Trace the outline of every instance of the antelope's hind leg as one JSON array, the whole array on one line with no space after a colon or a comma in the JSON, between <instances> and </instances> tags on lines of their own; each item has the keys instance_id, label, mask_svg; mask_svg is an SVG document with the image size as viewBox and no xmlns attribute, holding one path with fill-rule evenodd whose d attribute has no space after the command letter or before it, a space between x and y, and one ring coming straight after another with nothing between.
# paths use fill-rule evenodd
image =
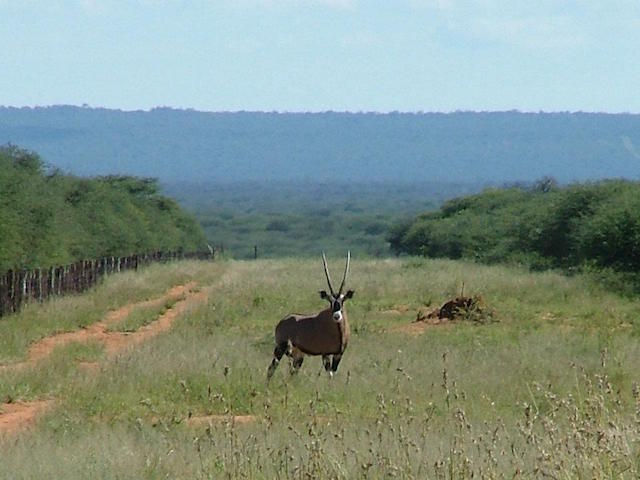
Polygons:
<instances>
[{"instance_id":1,"label":"antelope's hind leg","mask_svg":"<svg viewBox=\"0 0 640 480\"><path fill-rule=\"evenodd\" d=\"M284 354L287 353L289 347L287 343L277 344L274 350L273 359L268 369L267 376L267 380L269 380L275 371L278 366L281 359Z\"/></svg>"},{"instance_id":2,"label":"antelope's hind leg","mask_svg":"<svg viewBox=\"0 0 640 480\"><path fill-rule=\"evenodd\" d=\"M293 347L291 351L291 361L290 372L292 375L298 372L303 362L304 358L304 354L297 347Z\"/></svg>"}]
</instances>

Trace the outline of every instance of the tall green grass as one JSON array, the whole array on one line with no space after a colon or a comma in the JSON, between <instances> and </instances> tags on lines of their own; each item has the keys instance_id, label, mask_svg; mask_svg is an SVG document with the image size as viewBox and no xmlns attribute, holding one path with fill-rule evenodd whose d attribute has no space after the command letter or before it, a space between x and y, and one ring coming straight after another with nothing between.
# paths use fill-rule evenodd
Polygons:
<instances>
[{"instance_id":1,"label":"tall green grass","mask_svg":"<svg viewBox=\"0 0 640 480\"><path fill-rule=\"evenodd\" d=\"M0 478L86 478L87 474L104 478L472 478L636 478L639 473L639 433L640 410L637 366L640 354L636 332L640 306L632 299L617 296L580 277L568 278L551 273L532 274L518 270L457 262L410 259L352 262L349 286L357 292L347 307L354 334L335 378L327 378L319 358L307 357L299 375L291 377L284 363L268 385L265 376L273 348L273 327L287 312L311 312L324 307L316 291L326 288L321 261L289 260L162 266L144 281L188 274L208 293L209 301L180 317L172 330L111 361L104 360L98 374L76 365L77 347L64 347L48 362L26 372L0 373L0 396L9 392L12 399L56 397L57 406L42 418L35 429L1 443ZM496 313L497 322L484 325L462 322L432 327L415 337L399 329L414 320L417 310L439 305L462 290L480 296ZM204 415L221 415L210 423L191 425L189 419ZM329 259L335 277L342 271L341 259ZM254 415L253 422L233 422L233 415ZM100 358L99 350L81 354Z\"/></svg>"}]
</instances>

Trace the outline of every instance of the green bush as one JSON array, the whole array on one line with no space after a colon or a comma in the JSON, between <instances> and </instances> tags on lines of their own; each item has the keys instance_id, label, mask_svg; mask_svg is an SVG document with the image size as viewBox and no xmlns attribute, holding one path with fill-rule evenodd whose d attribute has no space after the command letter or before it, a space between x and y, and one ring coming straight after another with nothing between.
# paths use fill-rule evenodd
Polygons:
<instances>
[{"instance_id":1,"label":"green bush","mask_svg":"<svg viewBox=\"0 0 640 480\"><path fill-rule=\"evenodd\" d=\"M640 182L611 180L594 183L569 185L560 189L550 178L529 188L488 189L479 194L455 199L445 203L439 210L420 215L411 222L396 225L390 229L387 238L396 253L419 254L429 257L466 258L489 263L503 262L524 264L535 270L554 268L574 269L589 266L621 272L640 272Z\"/></svg>"},{"instance_id":2,"label":"green bush","mask_svg":"<svg viewBox=\"0 0 640 480\"><path fill-rule=\"evenodd\" d=\"M194 219L181 210L173 199L159 195L156 181L152 179L116 176L87 179L64 175L56 171L47 173L44 164L37 154L11 146L0 147L0 269L45 267L90 258L106 256L120 256L159 250L199 250L205 248L206 242L201 228Z\"/></svg>"},{"instance_id":3,"label":"green bush","mask_svg":"<svg viewBox=\"0 0 640 480\"><path fill-rule=\"evenodd\" d=\"M601 267L610 267L616 270L626 272L640 272L640 197L639 192L631 190L624 190L613 195L602 202L594 213L582 222L576 236L580 257L591 260Z\"/></svg>"}]
</instances>

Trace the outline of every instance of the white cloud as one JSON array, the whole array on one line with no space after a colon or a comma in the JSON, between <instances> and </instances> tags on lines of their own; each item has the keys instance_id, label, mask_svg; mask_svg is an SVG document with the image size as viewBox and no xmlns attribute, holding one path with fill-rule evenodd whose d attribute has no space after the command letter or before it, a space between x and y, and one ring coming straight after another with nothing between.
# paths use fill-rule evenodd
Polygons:
<instances>
[{"instance_id":1,"label":"white cloud","mask_svg":"<svg viewBox=\"0 0 640 480\"><path fill-rule=\"evenodd\" d=\"M443 11L449 10L453 9L456 5L455 0L407 0L410 7L418 10L423 9L431 9Z\"/></svg>"},{"instance_id":2,"label":"white cloud","mask_svg":"<svg viewBox=\"0 0 640 480\"><path fill-rule=\"evenodd\" d=\"M341 10L352 10L356 8L357 4L357 0L234 0L226 3L233 5L257 6L270 7L301 7L318 6Z\"/></svg>"},{"instance_id":3,"label":"white cloud","mask_svg":"<svg viewBox=\"0 0 640 480\"><path fill-rule=\"evenodd\" d=\"M343 47L372 47L380 42L377 36L369 32L353 32L352 34L343 36L340 42Z\"/></svg>"},{"instance_id":4,"label":"white cloud","mask_svg":"<svg viewBox=\"0 0 640 480\"><path fill-rule=\"evenodd\" d=\"M556 0L538 0L534 2L522 0L406 0L409 6L420 14L427 10L434 21L448 29L455 35L464 37L469 36L480 41L488 41L528 49L561 48L572 48L588 43L588 27L585 23L585 16L590 14L597 5L586 3L575 3L572 8L562 8L561 3Z\"/></svg>"},{"instance_id":5,"label":"white cloud","mask_svg":"<svg viewBox=\"0 0 640 480\"><path fill-rule=\"evenodd\" d=\"M356 4L355 0L312 0L311 3L321 4L334 8L350 9L355 8Z\"/></svg>"},{"instance_id":6,"label":"white cloud","mask_svg":"<svg viewBox=\"0 0 640 480\"><path fill-rule=\"evenodd\" d=\"M530 49L545 48L568 48L580 46L586 43L586 37L579 26L571 17L553 16L551 17L519 17L509 18L481 17L470 20L460 27L470 30L472 34L481 38Z\"/></svg>"},{"instance_id":7,"label":"white cloud","mask_svg":"<svg viewBox=\"0 0 640 480\"><path fill-rule=\"evenodd\" d=\"M82 11L90 15L100 15L106 12L108 7L107 2L99 0L78 0L78 3Z\"/></svg>"}]
</instances>

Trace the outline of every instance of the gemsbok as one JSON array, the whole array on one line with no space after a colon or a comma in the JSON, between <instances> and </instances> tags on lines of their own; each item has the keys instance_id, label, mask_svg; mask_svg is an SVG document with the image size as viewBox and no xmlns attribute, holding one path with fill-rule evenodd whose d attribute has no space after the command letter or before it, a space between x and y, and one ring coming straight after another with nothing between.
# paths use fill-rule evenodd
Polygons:
<instances>
[{"instance_id":1,"label":"gemsbok","mask_svg":"<svg viewBox=\"0 0 640 480\"><path fill-rule=\"evenodd\" d=\"M350 261L350 250L347 254L346 264L342 281L337 294L333 288L324 251L322 254L324 269L330 293L323 290L319 292L321 298L326 300L330 303L329 307L316 314L310 315L290 314L283 318L277 325L275 331L275 347L272 361L268 369L267 377L268 381L275 371L283 355L291 357L291 373L296 373L302 366L304 355L321 355L325 369L331 377L337 370L348 343L350 335L349 325L344 305L345 301L352 298L354 294L354 290L348 290L343 295L343 290L348 276Z\"/></svg>"}]
</instances>

